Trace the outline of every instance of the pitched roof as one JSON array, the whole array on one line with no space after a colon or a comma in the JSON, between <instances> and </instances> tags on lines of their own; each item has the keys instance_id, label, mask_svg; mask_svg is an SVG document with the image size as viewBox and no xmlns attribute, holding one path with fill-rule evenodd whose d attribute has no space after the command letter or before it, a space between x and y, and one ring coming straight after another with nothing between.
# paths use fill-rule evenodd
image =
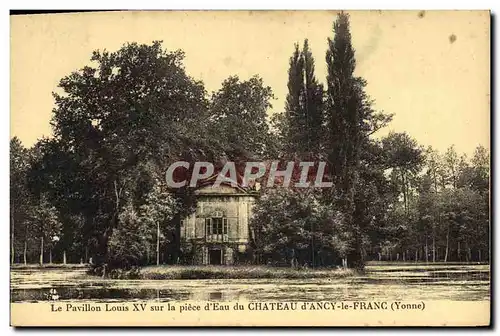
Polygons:
<instances>
[{"instance_id":1,"label":"pitched roof","mask_svg":"<svg viewBox=\"0 0 500 336\"><path fill-rule=\"evenodd\" d=\"M243 183L243 177L238 174L237 175L237 181L232 180L227 174L220 184L221 185L225 185L236 189L241 192L246 193L247 193L252 190L251 186L244 186ZM197 184L197 188L200 188L212 185L214 184L218 177L220 172L218 172L207 178L199 181Z\"/></svg>"}]
</instances>

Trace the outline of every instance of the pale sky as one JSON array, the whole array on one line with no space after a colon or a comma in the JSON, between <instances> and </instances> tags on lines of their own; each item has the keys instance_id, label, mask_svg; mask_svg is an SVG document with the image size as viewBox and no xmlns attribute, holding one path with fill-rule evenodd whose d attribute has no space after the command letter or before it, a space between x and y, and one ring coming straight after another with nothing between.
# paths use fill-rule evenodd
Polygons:
<instances>
[{"instance_id":1,"label":"pale sky","mask_svg":"<svg viewBox=\"0 0 500 336\"><path fill-rule=\"evenodd\" d=\"M261 12L200 12L126 12L11 16L11 136L18 136L26 146L32 146L41 136L50 136L51 130L49 123L54 105L51 93L62 77L90 63L91 52L96 49L115 51L127 42L150 43L154 40L164 40L163 46L169 50L182 49L186 54L184 65L191 76L204 82L208 92L217 90L224 79L231 75L237 75L244 80L257 73L272 88L276 98L271 112L282 111L287 91L288 63L295 42L302 43L304 38L308 38L316 63L316 76L324 83L326 75L325 53L327 48L327 37L333 37L332 24L337 14L333 11ZM351 30L357 61L356 73L368 81L367 92L376 102L376 109L395 114L393 122L377 136L385 135L391 130L408 133L424 146L431 145L442 152L454 143L457 150L470 155L479 143L489 148L490 132L490 17L488 12L443 11L428 11L424 13L413 11L351 11Z\"/></svg>"}]
</instances>

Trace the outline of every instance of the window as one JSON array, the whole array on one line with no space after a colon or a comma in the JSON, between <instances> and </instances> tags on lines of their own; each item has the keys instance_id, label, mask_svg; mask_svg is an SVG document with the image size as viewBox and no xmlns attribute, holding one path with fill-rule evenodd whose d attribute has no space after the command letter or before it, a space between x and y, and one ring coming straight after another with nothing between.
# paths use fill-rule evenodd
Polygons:
<instances>
[{"instance_id":1,"label":"window","mask_svg":"<svg viewBox=\"0 0 500 336\"><path fill-rule=\"evenodd\" d=\"M228 222L227 218L224 218L222 212L218 211L213 214L213 217L205 219L206 231L206 235L219 235L228 234Z\"/></svg>"},{"instance_id":2,"label":"window","mask_svg":"<svg viewBox=\"0 0 500 336\"><path fill-rule=\"evenodd\" d=\"M223 218L212 218L212 234L223 234Z\"/></svg>"}]
</instances>

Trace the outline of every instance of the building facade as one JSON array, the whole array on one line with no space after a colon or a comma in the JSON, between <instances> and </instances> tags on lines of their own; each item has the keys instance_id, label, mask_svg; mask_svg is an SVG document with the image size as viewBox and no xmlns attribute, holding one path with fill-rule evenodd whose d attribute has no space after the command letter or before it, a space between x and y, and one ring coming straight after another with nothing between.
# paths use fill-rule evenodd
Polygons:
<instances>
[{"instance_id":1,"label":"building facade","mask_svg":"<svg viewBox=\"0 0 500 336\"><path fill-rule=\"evenodd\" d=\"M250 238L249 221L257 194L254 190L250 190L237 186L232 186L228 184L222 184L216 187L209 185L201 187L196 191L197 197L197 210L181 222L181 240L183 244L191 249L192 263L200 265L232 265L241 253L246 253Z\"/></svg>"}]
</instances>

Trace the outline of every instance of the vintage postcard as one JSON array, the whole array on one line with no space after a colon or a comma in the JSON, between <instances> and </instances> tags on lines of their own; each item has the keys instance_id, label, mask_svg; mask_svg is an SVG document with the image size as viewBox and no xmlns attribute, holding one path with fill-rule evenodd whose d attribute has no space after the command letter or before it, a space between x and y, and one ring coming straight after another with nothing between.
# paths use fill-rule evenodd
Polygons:
<instances>
[{"instance_id":1,"label":"vintage postcard","mask_svg":"<svg viewBox=\"0 0 500 336\"><path fill-rule=\"evenodd\" d=\"M130 11L11 15L10 259L11 326L490 326L490 13L486 11L421 11Z\"/></svg>"}]
</instances>

